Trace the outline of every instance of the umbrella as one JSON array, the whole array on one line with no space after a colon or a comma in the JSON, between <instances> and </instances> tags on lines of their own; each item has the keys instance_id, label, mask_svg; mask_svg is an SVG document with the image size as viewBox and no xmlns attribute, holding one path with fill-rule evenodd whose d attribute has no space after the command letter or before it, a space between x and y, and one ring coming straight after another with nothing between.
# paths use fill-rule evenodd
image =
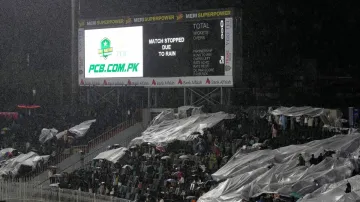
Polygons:
<instances>
[{"instance_id":1,"label":"umbrella","mask_svg":"<svg viewBox=\"0 0 360 202\"><path fill-rule=\"evenodd\" d=\"M121 168L125 169L128 168L132 170L133 168L133 167L129 165L125 165Z\"/></svg>"},{"instance_id":2,"label":"umbrella","mask_svg":"<svg viewBox=\"0 0 360 202\"><path fill-rule=\"evenodd\" d=\"M147 153L145 153L141 156L149 158L151 157L151 154Z\"/></svg>"},{"instance_id":3,"label":"umbrella","mask_svg":"<svg viewBox=\"0 0 360 202\"><path fill-rule=\"evenodd\" d=\"M167 182L176 182L176 180L174 179L167 179Z\"/></svg>"},{"instance_id":4,"label":"umbrella","mask_svg":"<svg viewBox=\"0 0 360 202\"><path fill-rule=\"evenodd\" d=\"M178 171L171 174L174 176L177 175L182 172Z\"/></svg>"},{"instance_id":5,"label":"umbrella","mask_svg":"<svg viewBox=\"0 0 360 202\"><path fill-rule=\"evenodd\" d=\"M57 169L57 167L55 166L49 166L49 169Z\"/></svg>"},{"instance_id":6,"label":"umbrella","mask_svg":"<svg viewBox=\"0 0 360 202\"><path fill-rule=\"evenodd\" d=\"M181 159L188 159L191 158L187 155L182 155L178 158Z\"/></svg>"},{"instance_id":7,"label":"umbrella","mask_svg":"<svg viewBox=\"0 0 360 202\"><path fill-rule=\"evenodd\" d=\"M164 147L160 146L156 146L156 150L157 150L163 153L166 151Z\"/></svg>"},{"instance_id":8,"label":"umbrella","mask_svg":"<svg viewBox=\"0 0 360 202\"><path fill-rule=\"evenodd\" d=\"M164 156L160 158L163 160L170 159L170 157L168 156Z\"/></svg>"},{"instance_id":9,"label":"umbrella","mask_svg":"<svg viewBox=\"0 0 360 202\"><path fill-rule=\"evenodd\" d=\"M196 197L194 196L188 196L185 198L189 200L190 199L196 199Z\"/></svg>"},{"instance_id":10,"label":"umbrella","mask_svg":"<svg viewBox=\"0 0 360 202\"><path fill-rule=\"evenodd\" d=\"M152 143L148 142L144 142L143 144L142 142L142 146L156 146Z\"/></svg>"},{"instance_id":11,"label":"umbrella","mask_svg":"<svg viewBox=\"0 0 360 202\"><path fill-rule=\"evenodd\" d=\"M19 105L16 107L24 109L36 109L41 107L38 105Z\"/></svg>"}]
</instances>

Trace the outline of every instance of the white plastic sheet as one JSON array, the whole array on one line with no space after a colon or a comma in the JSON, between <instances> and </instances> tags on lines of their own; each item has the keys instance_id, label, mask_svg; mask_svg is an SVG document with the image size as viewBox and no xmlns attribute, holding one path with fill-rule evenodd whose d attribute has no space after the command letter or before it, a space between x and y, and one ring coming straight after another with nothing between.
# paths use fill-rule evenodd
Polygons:
<instances>
[{"instance_id":1,"label":"white plastic sheet","mask_svg":"<svg viewBox=\"0 0 360 202\"><path fill-rule=\"evenodd\" d=\"M33 152L30 152L26 154L21 154L18 156L8 160L4 163L4 166L0 168L0 175L6 175L10 173L13 175L15 175L17 174L19 170L21 165L29 166L33 168L35 168L37 163L38 163L41 158L45 161L49 160L49 156L41 156L41 157L37 154Z\"/></svg>"},{"instance_id":2,"label":"white plastic sheet","mask_svg":"<svg viewBox=\"0 0 360 202\"><path fill-rule=\"evenodd\" d=\"M222 112L206 114L199 114L193 115L189 117L181 119L177 119L173 117L173 119L169 119L169 112L163 112L153 120L162 120L161 122L157 121L153 121L154 124L150 126L144 131L140 137L136 138L131 141L130 145L138 145L147 142L152 143L158 145L165 145L176 140L187 141L193 140L196 136L192 135L193 132L201 132L205 128L210 128L214 126L220 122L225 119L230 119L234 118L234 115L229 114ZM167 118L161 117L161 114L167 117Z\"/></svg>"},{"instance_id":3,"label":"white plastic sheet","mask_svg":"<svg viewBox=\"0 0 360 202\"><path fill-rule=\"evenodd\" d=\"M201 108L203 107L187 106L182 106L178 108L178 117L180 118L184 118L194 115L201 114L202 112ZM191 113L188 113L189 112Z\"/></svg>"},{"instance_id":4,"label":"white plastic sheet","mask_svg":"<svg viewBox=\"0 0 360 202\"><path fill-rule=\"evenodd\" d=\"M304 196L310 193L314 193L313 199L319 195L315 191L325 184L337 183L351 177L352 172L357 166L353 158L359 155L360 147L360 134L355 134L351 135L341 135L326 139L312 142L302 145L293 145L274 150L261 150L246 154L242 154L239 150L229 161L229 162L212 175L213 179L218 181L222 181L217 187L205 194L198 200L200 202L229 201L239 201L253 197L263 193L277 193L285 195L289 195L294 192ZM322 152L324 155L324 150L334 150L338 153L333 157L329 157L323 160L320 164L311 166L308 164L311 154L317 156ZM298 156L301 152L307 162L307 166L297 166L298 162ZM326 191L330 191L337 187L331 187ZM269 169L270 165L274 166Z\"/></svg>"},{"instance_id":5,"label":"white plastic sheet","mask_svg":"<svg viewBox=\"0 0 360 202\"><path fill-rule=\"evenodd\" d=\"M307 106L303 107L280 107L274 110L270 111L270 114L277 116L282 115L292 117L308 116L309 117L320 117L320 118L325 125L327 125L337 127L341 127L342 125L341 120L342 114L340 110L331 109L319 108L315 108Z\"/></svg>"},{"instance_id":6,"label":"white plastic sheet","mask_svg":"<svg viewBox=\"0 0 360 202\"><path fill-rule=\"evenodd\" d=\"M159 124L164 121L171 120L177 119L176 118L176 117L174 113L174 110L172 109L168 109L163 111L155 117L153 119L150 124L151 125L155 125Z\"/></svg>"},{"instance_id":7,"label":"white plastic sheet","mask_svg":"<svg viewBox=\"0 0 360 202\"><path fill-rule=\"evenodd\" d=\"M97 155L94 159L95 160L100 160L100 159L109 161L113 163L115 163L125 155L128 150L127 148L121 147L121 148L110 150L103 152Z\"/></svg>"},{"instance_id":8,"label":"white plastic sheet","mask_svg":"<svg viewBox=\"0 0 360 202\"><path fill-rule=\"evenodd\" d=\"M61 132L60 131L57 135L56 133L56 138L59 139L61 139L64 135L68 133L68 131L66 130Z\"/></svg>"},{"instance_id":9,"label":"white plastic sheet","mask_svg":"<svg viewBox=\"0 0 360 202\"><path fill-rule=\"evenodd\" d=\"M46 163L50 157L50 155L39 156L37 155L32 157L31 157L20 163L22 165L28 166L33 168L34 169L41 159L42 161L43 159L44 163Z\"/></svg>"},{"instance_id":10,"label":"white plastic sheet","mask_svg":"<svg viewBox=\"0 0 360 202\"><path fill-rule=\"evenodd\" d=\"M304 116L316 117L329 113L329 109L319 108L315 108L306 106L304 107L281 107L271 111L271 114L276 115L281 115L293 117Z\"/></svg>"},{"instance_id":11,"label":"white plastic sheet","mask_svg":"<svg viewBox=\"0 0 360 202\"><path fill-rule=\"evenodd\" d=\"M54 128L50 129L44 128L41 131L41 133L39 137L39 142L43 144L44 143L52 139L58 132L59 131Z\"/></svg>"},{"instance_id":12,"label":"white plastic sheet","mask_svg":"<svg viewBox=\"0 0 360 202\"><path fill-rule=\"evenodd\" d=\"M360 176L358 175L353 177L336 183L330 184L326 184L322 186L318 189L312 193L305 196L305 197L298 201L299 202L355 202L360 201ZM345 193L346 185L348 182L350 183L352 188L352 192L350 193Z\"/></svg>"},{"instance_id":13,"label":"white plastic sheet","mask_svg":"<svg viewBox=\"0 0 360 202\"><path fill-rule=\"evenodd\" d=\"M93 119L95 120L90 120L80 123L80 124L73 127L69 129L69 132L75 135L76 138L80 138L85 136L86 133L89 129L92 123L93 123L97 120Z\"/></svg>"}]
</instances>

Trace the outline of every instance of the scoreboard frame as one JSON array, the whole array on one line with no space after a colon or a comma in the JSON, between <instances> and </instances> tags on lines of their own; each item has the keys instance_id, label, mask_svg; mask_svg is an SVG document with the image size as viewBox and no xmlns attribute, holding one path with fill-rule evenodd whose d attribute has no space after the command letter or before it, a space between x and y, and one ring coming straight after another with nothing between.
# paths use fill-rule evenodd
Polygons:
<instances>
[{"instance_id":1,"label":"scoreboard frame","mask_svg":"<svg viewBox=\"0 0 360 202\"><path fill-rule=\"evenodd\" d=\"M168 13L149 15L127 16L114 18L98 19L80 19L78 22L78 80L79 86L100 86L104 87L125 86L141 86L149 88L203 87L233 87L234 83L233 73L234 71L234 61L235 57L233 44L234 42L234 23L235 11L231 8L226 9L206 10ZM174 23L190 21L194 22L199 21L214 20L223 18L228 25L225 30L225 37L224 44L227 40L227 46L225 46L225 66L232 69L225 75L211 76L190 76L168 77L156 77L118 78L85 78L85 30L92 29L98 29L124 27L133 26L139 26L150 23ZM144 66L144 68L150 68L145 66Z\"/></svg>"}]
</instances>

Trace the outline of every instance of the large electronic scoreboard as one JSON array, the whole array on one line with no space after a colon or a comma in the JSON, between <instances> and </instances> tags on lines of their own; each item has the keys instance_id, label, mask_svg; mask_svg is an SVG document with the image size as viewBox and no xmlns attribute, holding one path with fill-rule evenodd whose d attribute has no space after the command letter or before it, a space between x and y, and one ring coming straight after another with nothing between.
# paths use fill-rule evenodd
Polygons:
<instances>
[{"instance_id":1,"label":"large electronic scoreboard","mask_svg":"<svg viewBox=\"0 0 360 202\"><path fill-rule=\"evenodd\" d=\"M125 86L123 85L154 87L195 87L218 86L222 87L233 86L233 65L234 61L233 44L233 9L228 9L219 10L184 12L143 16L133 16L110 19L79 20L78 43L79 53L78 57L79 75L79 85L84 86L92 85L99 86Z\"/></svg>"}]
</instances>

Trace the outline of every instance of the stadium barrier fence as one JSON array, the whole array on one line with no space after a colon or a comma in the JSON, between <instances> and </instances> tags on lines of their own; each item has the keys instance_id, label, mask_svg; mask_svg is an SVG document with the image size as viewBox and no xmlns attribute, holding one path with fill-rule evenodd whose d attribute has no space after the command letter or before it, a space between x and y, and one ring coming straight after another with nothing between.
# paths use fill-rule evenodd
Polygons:
<instances>
[{"instance_id":1,"label":"stadium barrier fence","mask_svg":"<svg viewBox=\"0 0 360 202\"><path fill-rule=\"evenodd\" d=\"M13 181L6 180L8 181L0 180L0 201L15 202L21 201L36 202L41 202L39 201L48 202L61 202L65 201L70 202L130 202L130 200L122 199L110 196L104 195L95 194L95 193L84 192L76 190L62 189L54 187L47 187L37 186L37 182Z\"/></svg>"},{"instance_id":2,"label":"stadium barrier fence","mask_svg":"<svg viewBox=\"0 0 360 202\"><path fill-rule=\"evenodd\" d=\"M80 159L76 162L66 167L61 170L57 170L57 173L61 173L66 171L70 168L72 168L74 170L82 168L82 166L86 166L89 165L98 154L107 150L108 148L104 146L85 154L84 153L83 163L81 159ZM133 139L140 136L142 134L138 133L134 133L134 134L128 136L122 141L119 144L120 147L127 147ZM38 184L38 186L42 185L42 184L51 179L46 179ZM100 139L102 140L97 142L99 143L97 144L103 143L101 141L107 141L104 139ZM134 125L137 123L135 120L134 122L129 122ZM36 176L35 176L30 179L32 179L36 178ZM111 137L112 136L108 136L109 140ZM129 127L131 126L133 125L129 125ZM121 131L118 132L121 133ZM115 135L114 133L113 136Z\"/></svg>"},{"instance_id":3,"label":"stadium barrier fence","mask_svg":"<svg viewBox=\"0 0 360 202\"><path fill-rule=\"evenodd\" d=\"M125 130L126 129L138 123L138 121L134 119L130 119L130 120L124 122L103 133L103 134L91 140L85 145L74 146L70 147L69 151L71 151L67 153L63 153L57 156L55 160L52 164L55 165L61 162L72 155L81 152L79 151L83 151L85 154L90 152L90 150L94 148L98 145L106 141Z\"/></svg>"}]
</instances>

